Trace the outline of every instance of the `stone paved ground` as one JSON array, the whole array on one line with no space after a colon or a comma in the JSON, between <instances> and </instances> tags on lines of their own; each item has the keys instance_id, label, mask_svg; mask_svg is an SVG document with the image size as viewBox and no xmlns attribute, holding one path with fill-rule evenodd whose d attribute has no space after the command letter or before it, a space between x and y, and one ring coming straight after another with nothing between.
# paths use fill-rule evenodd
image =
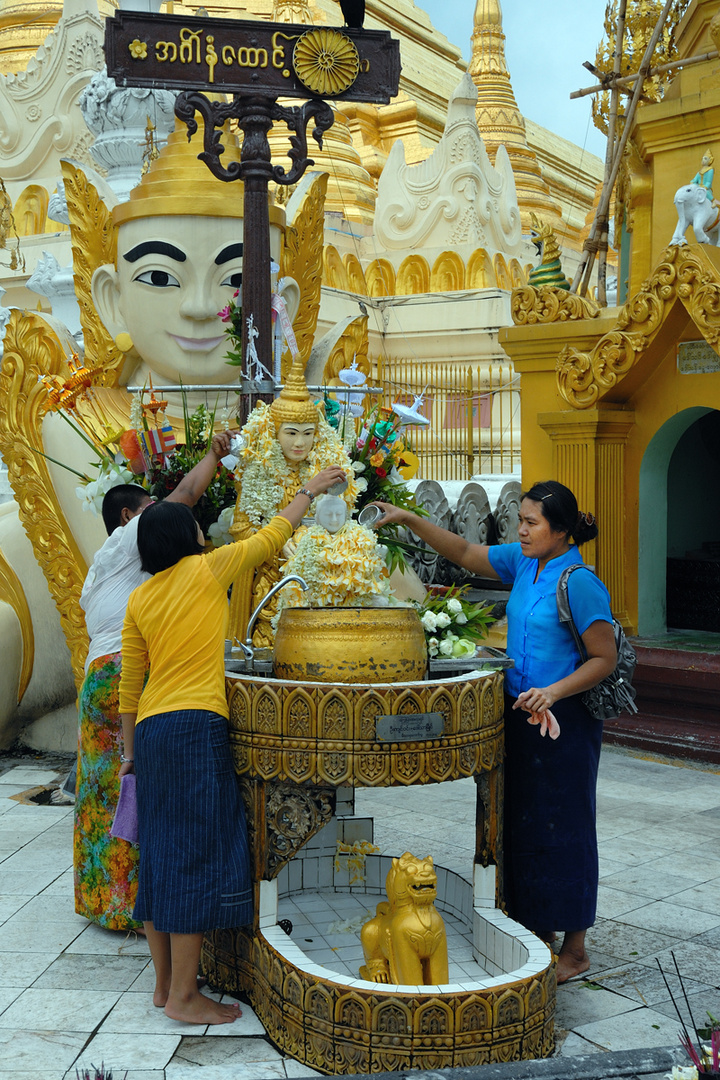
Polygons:
<instances>
[{"instance_id":1,"label":"stone paved ground","mask_svg":"<svg viewBox=\"0 0 720 1080\"><path fill-rule=\"evenodd\" d=\"M203 1069L208 1080L261 1080L314 1075L273 1048L249 1006L236 1024L206 1029L179 1025L151 1006L152 979L146 943L94 927L73 912L71 860L72 809L68 807L25 805L11 797L30 788L52 783L62 774L63 759L0 758L0 1080L74 1080L76 1067L105 1063L119 1080L127 1069L127 1080L196 1080ZM592 965L588 978L559 988L556 1022L558 1055L563 1058L637 1049L676 1045L679 1025L655 958L669 971L676 956L698 1024L707 1008L720 1016L720 783L717 770L646 759L608 748L602 756L599 800L601 880L598 922L589 935ZM430 853L439 864L468 874L473 855L474 785L470 780L435 787L359 791L355 812L376 817L376 841L384 851Z\"/></svg>"}]
</instances>

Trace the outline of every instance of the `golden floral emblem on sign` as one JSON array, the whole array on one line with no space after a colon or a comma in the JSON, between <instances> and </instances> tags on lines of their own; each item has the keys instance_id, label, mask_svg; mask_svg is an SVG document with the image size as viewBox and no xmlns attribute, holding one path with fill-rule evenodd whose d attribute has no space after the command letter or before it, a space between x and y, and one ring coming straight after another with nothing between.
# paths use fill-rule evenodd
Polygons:
<instances>
[{"instance_id":1,"label":"golden floral emblem on sign","mask_svg":"<svg viewBox=\"0 0 720 1080\"><path fill-rule=\"evenodd\" d=\"M318 95L333 97L349 89L356 80L360 67L360 59L356 47L348 37L338 31L329 29L315 29L307 32L297 41L293 53L293 64L296 75L303 84Z\"/></svg>"},{"instance_id":2,"label":"golden floral emblem on sign","mask_svg":"<svg viewBox=\"0 0 720 1080\"><path fill-rule=\"evenodd\" d=\"M143 42L138 39L134 39L128 46L130 52L133 59L139 59L143 60L147 58L147 43Z\"/></svg>"}]
</instances>

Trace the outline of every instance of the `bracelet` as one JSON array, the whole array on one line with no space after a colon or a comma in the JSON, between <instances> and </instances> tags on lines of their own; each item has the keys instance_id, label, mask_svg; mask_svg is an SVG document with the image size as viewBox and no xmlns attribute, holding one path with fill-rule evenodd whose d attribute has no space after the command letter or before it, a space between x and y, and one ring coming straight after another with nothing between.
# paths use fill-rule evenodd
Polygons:
<instances>
[{"instance_id":1,"label":"bracelet","mask_svg":"<svg viewBox=\"0 0 720 1080\"><path fill-rule=\"evenodd\" d=\"M120 757L121 763L134 763L134 758L128 758L121 754Z\"/></svg>"},{"instance_id":2,"label":"bracelet","mask_svg":"<svg viewBox=\"0 0 720 1080\"><path fill-rule=\"evenodd\" d=\"M308 497L311 503L312 503L316 496L306 488L300 488L296 494L302 494Z\"/></svg>"}]
</instances>

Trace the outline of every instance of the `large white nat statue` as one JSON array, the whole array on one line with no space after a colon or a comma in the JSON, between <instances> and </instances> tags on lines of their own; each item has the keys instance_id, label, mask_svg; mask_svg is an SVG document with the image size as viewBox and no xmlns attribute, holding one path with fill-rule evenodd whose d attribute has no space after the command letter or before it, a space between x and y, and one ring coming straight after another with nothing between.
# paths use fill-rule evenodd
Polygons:
<instances>
[{"instance_id":1,"label":"large white nat statue","mask_svg":"<svg viewBox=\"0 0 720 1080\"><path fill-rule=\"evenodd\" d=\"M85 347L84 364L93 374L90 398L77 404L105 438L129 427L131 397L125 386L152 379L155 385L221 384L233 380L238 371L226 365L227 343L220 314L241 282L243 230L241 185L218 182L197 158L199 134L189 146L185 129L176 131L128 201L119 203L106 183L72 162L63 162L63 178L70 220L76 288ZM87 649L87 634L78 598L89 563L105 537L101 520L86 513L75 493L78 479L54 462L62 462L92 477L91 452L51 407L42 375L68 381L73 374L68 362L77 344L67 327L41 312L14 309L7 320L0 380L0 449L16 499L0 515L0 747L9 745L22 727L28 744L71 748L76 720L74 704ZM295 328L300 349L309 356L317 316L322 249L302 248L304 234L320 235L326 180L309 177L293 223L296 229L291 256L283 251L285 211L271 205L271 249L285 279L284 296L292 319L302 299L302 315ZM181 395L168 407L168 415L182 421ZM239 158L238 140L226 133L227 154ZM303 265L300 286L293 277L293 258Z\"/></svg>"}]
</instances>

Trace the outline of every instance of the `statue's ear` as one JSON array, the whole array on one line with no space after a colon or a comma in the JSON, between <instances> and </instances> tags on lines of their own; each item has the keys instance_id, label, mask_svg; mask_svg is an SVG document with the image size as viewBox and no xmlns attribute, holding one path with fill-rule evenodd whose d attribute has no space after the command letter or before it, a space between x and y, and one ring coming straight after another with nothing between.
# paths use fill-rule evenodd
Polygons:
<instances>
[{"instance_id":1,"label":"statue's ear","mask_svg":"<svg viewBox=\"0 0 720 1080\"><path fill-rule=\"evenodd\" d=\"M103 324L113 339L120 333L126 331L126 327L120 311L119 276L115 267L110 264L105 264L97 268L92 277L91 290L93 303Z\"/></svg>"},{"instance_id":2,"label":"statue's ear","mask_svg":"<svg viewBox=\"0 0 720 1080\"><path fill-rule=\"evenodd\" d=\"M278 293L282 296L285 301L291 324L293 324L299 309L301 297L300 287L295 279L289 276L281 278L278 284Z\"/></svg>"}]
</instances>

